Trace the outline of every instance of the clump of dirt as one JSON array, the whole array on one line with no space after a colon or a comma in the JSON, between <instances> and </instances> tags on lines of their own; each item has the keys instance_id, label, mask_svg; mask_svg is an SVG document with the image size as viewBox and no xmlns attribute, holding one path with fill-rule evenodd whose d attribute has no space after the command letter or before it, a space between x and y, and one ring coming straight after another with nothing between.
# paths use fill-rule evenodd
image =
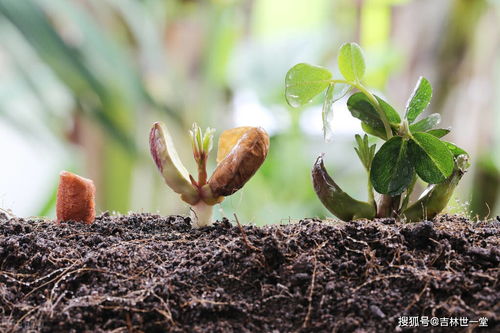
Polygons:
<instances>
[{"instance_id":1,"label":"clump of dirt","mask_svg":"<svg viewBox=\"0 0 500 333\"><path fill-rule=\"evenodd\" d=\"M48 220L0 219L0 331L32 331L55 332L81 331L146 332L333 332L350 332L361 328L369 332L396 331L400 316L408 316L488 318L488 331L500 330L500 221L475 223L459 217L442 216L434 221L403 225L390 219L339 223L305 220L294 224L239 228L224 220L208 228L192 229L189 218L143 214L116 216L103 214L91 225L68 223L57 225ZM448 328L433 327L434 332Z\"/></svg>"}]
</instances>

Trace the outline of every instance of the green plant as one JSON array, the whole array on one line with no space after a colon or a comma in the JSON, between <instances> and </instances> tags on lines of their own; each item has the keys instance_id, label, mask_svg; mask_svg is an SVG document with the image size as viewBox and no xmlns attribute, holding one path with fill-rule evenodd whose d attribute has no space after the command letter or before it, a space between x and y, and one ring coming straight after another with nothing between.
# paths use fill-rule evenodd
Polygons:
<instances>
[{"instance_id":1,"label":"green plant","mask_svg":"<svg viewBox=\"0 0 500 333\"><path fill-rule=\"evenodd\" d=\"M348 220L359 218L392 217L405 218L409 221L432 218L445 208L455 188L469 165L467 152L451 143L440 139L451 131L437 127L440 122L440 114L434 113L416 122L418 116L424 111L430 102L433 91L428 80L424 78L419 79L413 93L409 98L403 118L384 100L370 92L362 83L365 70L365 62L361 48L355 43L345 43L340 49L338 56L338 67L344 79L335 79L330 71L324 68L302 63L296 65L289 70L286 76L286 98L289 105L299 107L307 103L316 96L326 90L326 96L323 106L323 124L325 138L331 136L332 104L352 90L358 90L348 97L347 106L352 115L360 120L363 131L385 141L376 153L374 145L369 144L367 134L363 137L356 135L357 146L355 150L369 176L368 183L369 201L365 202L356 200L343 191L328 174L324 168L323 156L318 157L312 171L314 188L322 203L335 215L341 219ZM418 177L429 185L419 199L410 206L409 201ZM380 199L375 203L373 189L380 194Z\"/></svg>"},{"instance_id":2,"label":"green plant","mask_svg":"<svg viewBox=\"0 0 500 333\"><path fill-rule=\"evenodd\" d=\"M207 161L213 145L214 129L208 128L203 132L195 122L190 132L193 154L198 170L198 176L197 180L189 173L180 160L172 141L171 137L165 125L157 122L153 126L150 133L150 148L152 156L167 185L175 192L180 194L182 200L191 205L191 216L194 226L199 227L211 224L213 206L223 201L225 197L231 195L243 187L247 181L251 178L263 163L267 155L269 147L269 137L263 129L254 127L239 127L224 131L219 138L217 157L218 165L209 179L207 173Z\"/></svg>"}]
</instances>

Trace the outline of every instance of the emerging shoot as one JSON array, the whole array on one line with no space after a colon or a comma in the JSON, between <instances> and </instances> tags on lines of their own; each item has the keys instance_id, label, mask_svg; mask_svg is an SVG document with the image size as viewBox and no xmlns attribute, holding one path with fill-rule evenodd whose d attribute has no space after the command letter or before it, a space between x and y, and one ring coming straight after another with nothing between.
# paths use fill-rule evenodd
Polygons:
<instances>
[{"instance_id":1,"label":"emerging shoot","mask_svg":"<svg viewBox=\"0 0 500 333\"><path fill-rule=\"evenodd\" d=\"M412 221L433 218L445 208L455 188L468 167L468 153L451 143L440 139L451 130L438 128L441 119L439 114L432 114L417 121L418 116L429 106L432 94L432 88L428 80L421 77L407 103L403 119L397 111L385 101L372 93L363 85L362 81L365 71L365 62L361 48L355 43L346 43L340 48L338 56L338 67L344 79L336 79L330 71L324 68L303 63L295 65L287 72L285 81L286 89L285 93L288 104L293 107L299 107L306 104L325 90L326 96L323 106L323 126L325 139L331 139L331 128L333 103L352 90L358 90L348 97L347 106L352 116L360 120L363 131L385 141L377 152L375 145L369 145L367 134L362 137L356 134L357 146L355 150L368 175L368 202L361 202L351 197L342 190L327 173L323 165L323 155L318 158L312 170L314 188L322 203L337 217L344 220L381 217L396 217ZM430 185L418 201L410 205L409 201L418 177ZM373 189L380 194L378 202L375 203Z\"/></svg>"},{"instance_id":2,"label":"emerging shoot","mask_svg":"<svg viewBox=\"0 0 500 333\"><path fill-rule=\"evenodd\" d=\"M167 184L172 190L180 195L182 200L191 205L191 218L195 227L202 227L212 223L212 213L214 205L223 201L225 197L230 195L242 188L245 184L255 173L263 163L267 155L269 147L269 138L267 134L262 128L252 127L240 127L224 131L219 138L217 157L217 167L209 179L207 172L207 161L213 146L213 139L214 129L207 128L204 133L197 124L193 124L190 134L194 159L197 165L198 171L197 179L191 176L180 160L168 131L164 124L158 122L153 125L150 134L150 148L153 159Z\"/></svg>"}]
</instances>

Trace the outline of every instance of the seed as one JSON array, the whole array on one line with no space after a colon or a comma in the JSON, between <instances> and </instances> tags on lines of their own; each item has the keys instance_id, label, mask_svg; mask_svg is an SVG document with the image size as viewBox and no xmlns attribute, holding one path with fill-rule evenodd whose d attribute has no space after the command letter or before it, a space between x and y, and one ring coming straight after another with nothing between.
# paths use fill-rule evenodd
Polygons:
<instances>
[{"instance_id":1,"label":"seed","mask_svg":"<svg viewBox=\"0 0 500 333\"><path fill-rule=\"evenodd\" d=\"M65 171L60 173L60 181L57 194L57 202L56 206L57 216L57 223L64 221L74 221L89 224L93 223L95 216L95 187L93 181L79 176L69 172Z\"/></svg>"},{"instance_id":2,"label":"seed","mask_svg":"<svg viewBox=\"0 0 500 333\"><path fill-rule=\"evenodd\" d=\"M234 193L244 186L244 185L255 173L263 163L267 155L269 148L269 136L262 128L250 127L241 137L230 151L219 164L215 170L208 183L212 191L215 196L228 196Z\"/></svg>"}]
</instances>

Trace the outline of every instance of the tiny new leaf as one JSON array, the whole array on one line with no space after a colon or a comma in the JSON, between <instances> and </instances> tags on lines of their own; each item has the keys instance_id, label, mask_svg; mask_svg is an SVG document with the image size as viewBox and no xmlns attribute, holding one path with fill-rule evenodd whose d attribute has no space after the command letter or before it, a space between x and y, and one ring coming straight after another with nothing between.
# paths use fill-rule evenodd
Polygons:
<instances>
[{"instance_id":1,"label":"tiny new leaf","mask_svg":"<svg viewBox=\"0 0 500 333\"><path fill-rule=\"evenodd\" d=\"M453 155L445 144L433 135L421 132L413 133L413 134L409 144L409 157L415 167L417 173L421 179L428 183L435 184L442 182L452 174L454 167L454 162Z\"/></svg>"},{"instance_id":2,"label":"tiny new leaf","mask_svg":"<svg viewBox=\"0 0 500 333\"><path fill-rule=\"evenodd\" d=\"M406 109L405 117L410 124L414 122L416 118L420 115L429 104L432 96L432 89L431 85L427 79L420 77L414 90L407 104Z\"/></svg>"},{"instance_id":3,"label":"tiny new leaf","mask_svg":"<svg viewBox=\"0 0 500 333\"><path fill-rule=\"evenodd\" d=\"M285 92L285 96L288 104L293 107L298 107L308 103L313 98L326 89L330 84L332 76L331 72L324 68L303 63L299 63L290 69L286 75L285 82L286 89Z\"/></svg>"},{"instance_id":4,"label":"tiny new leaf","mask_svg":"<svg viewBox=\"0 0 500 333\"><path fill-rule=\"evenodd\" d=\"M358 146L354 148L360 160L367 171L369 171L374 157L376 145L374 144L369 146L368 137L366 134L362 138L358 133L354 136Z\"/></svg>"},{"instance_id":5,"label":"tiny new leaf","mask_svg":"<svg viewBox=\"0 0 500 333\"><path fill-rule=\"evenodd\" d=\"M408 158L407 151L407 141L401 137L395 136L384 143L377 153L376 153L371 166L370 178L373 186L376 191L382 194L388 194L392 196L401 194L408 186L411 182L414 173L414 169Z\"/></svg>"},{"instance_id":6,"label":"tiny new leaf","mask_svg":"<svg viewBox=\"0 0 500 333\"><path fill-rule=\"evenodd\" d=\"M361 125L362 128L364 132L371 135L376 136L384 140L387 140L387 136L385 131L384 128L376 128L372 127L366 123L362 122Z\"/></svg>"},{"instance_id":7,"label":"tiny new leaf","mask_svg":"<svg viewBox=\"0 0 500 333\"><path fill-rule=\"evenodd\" d=\"M364 75L366 67L364 58L363 53L359 45L355 43L346 43L341 46L338 56L338 66L341 73L347 81L353 82L357 82L361 81Z\"/></svg>"}]
</instances>

